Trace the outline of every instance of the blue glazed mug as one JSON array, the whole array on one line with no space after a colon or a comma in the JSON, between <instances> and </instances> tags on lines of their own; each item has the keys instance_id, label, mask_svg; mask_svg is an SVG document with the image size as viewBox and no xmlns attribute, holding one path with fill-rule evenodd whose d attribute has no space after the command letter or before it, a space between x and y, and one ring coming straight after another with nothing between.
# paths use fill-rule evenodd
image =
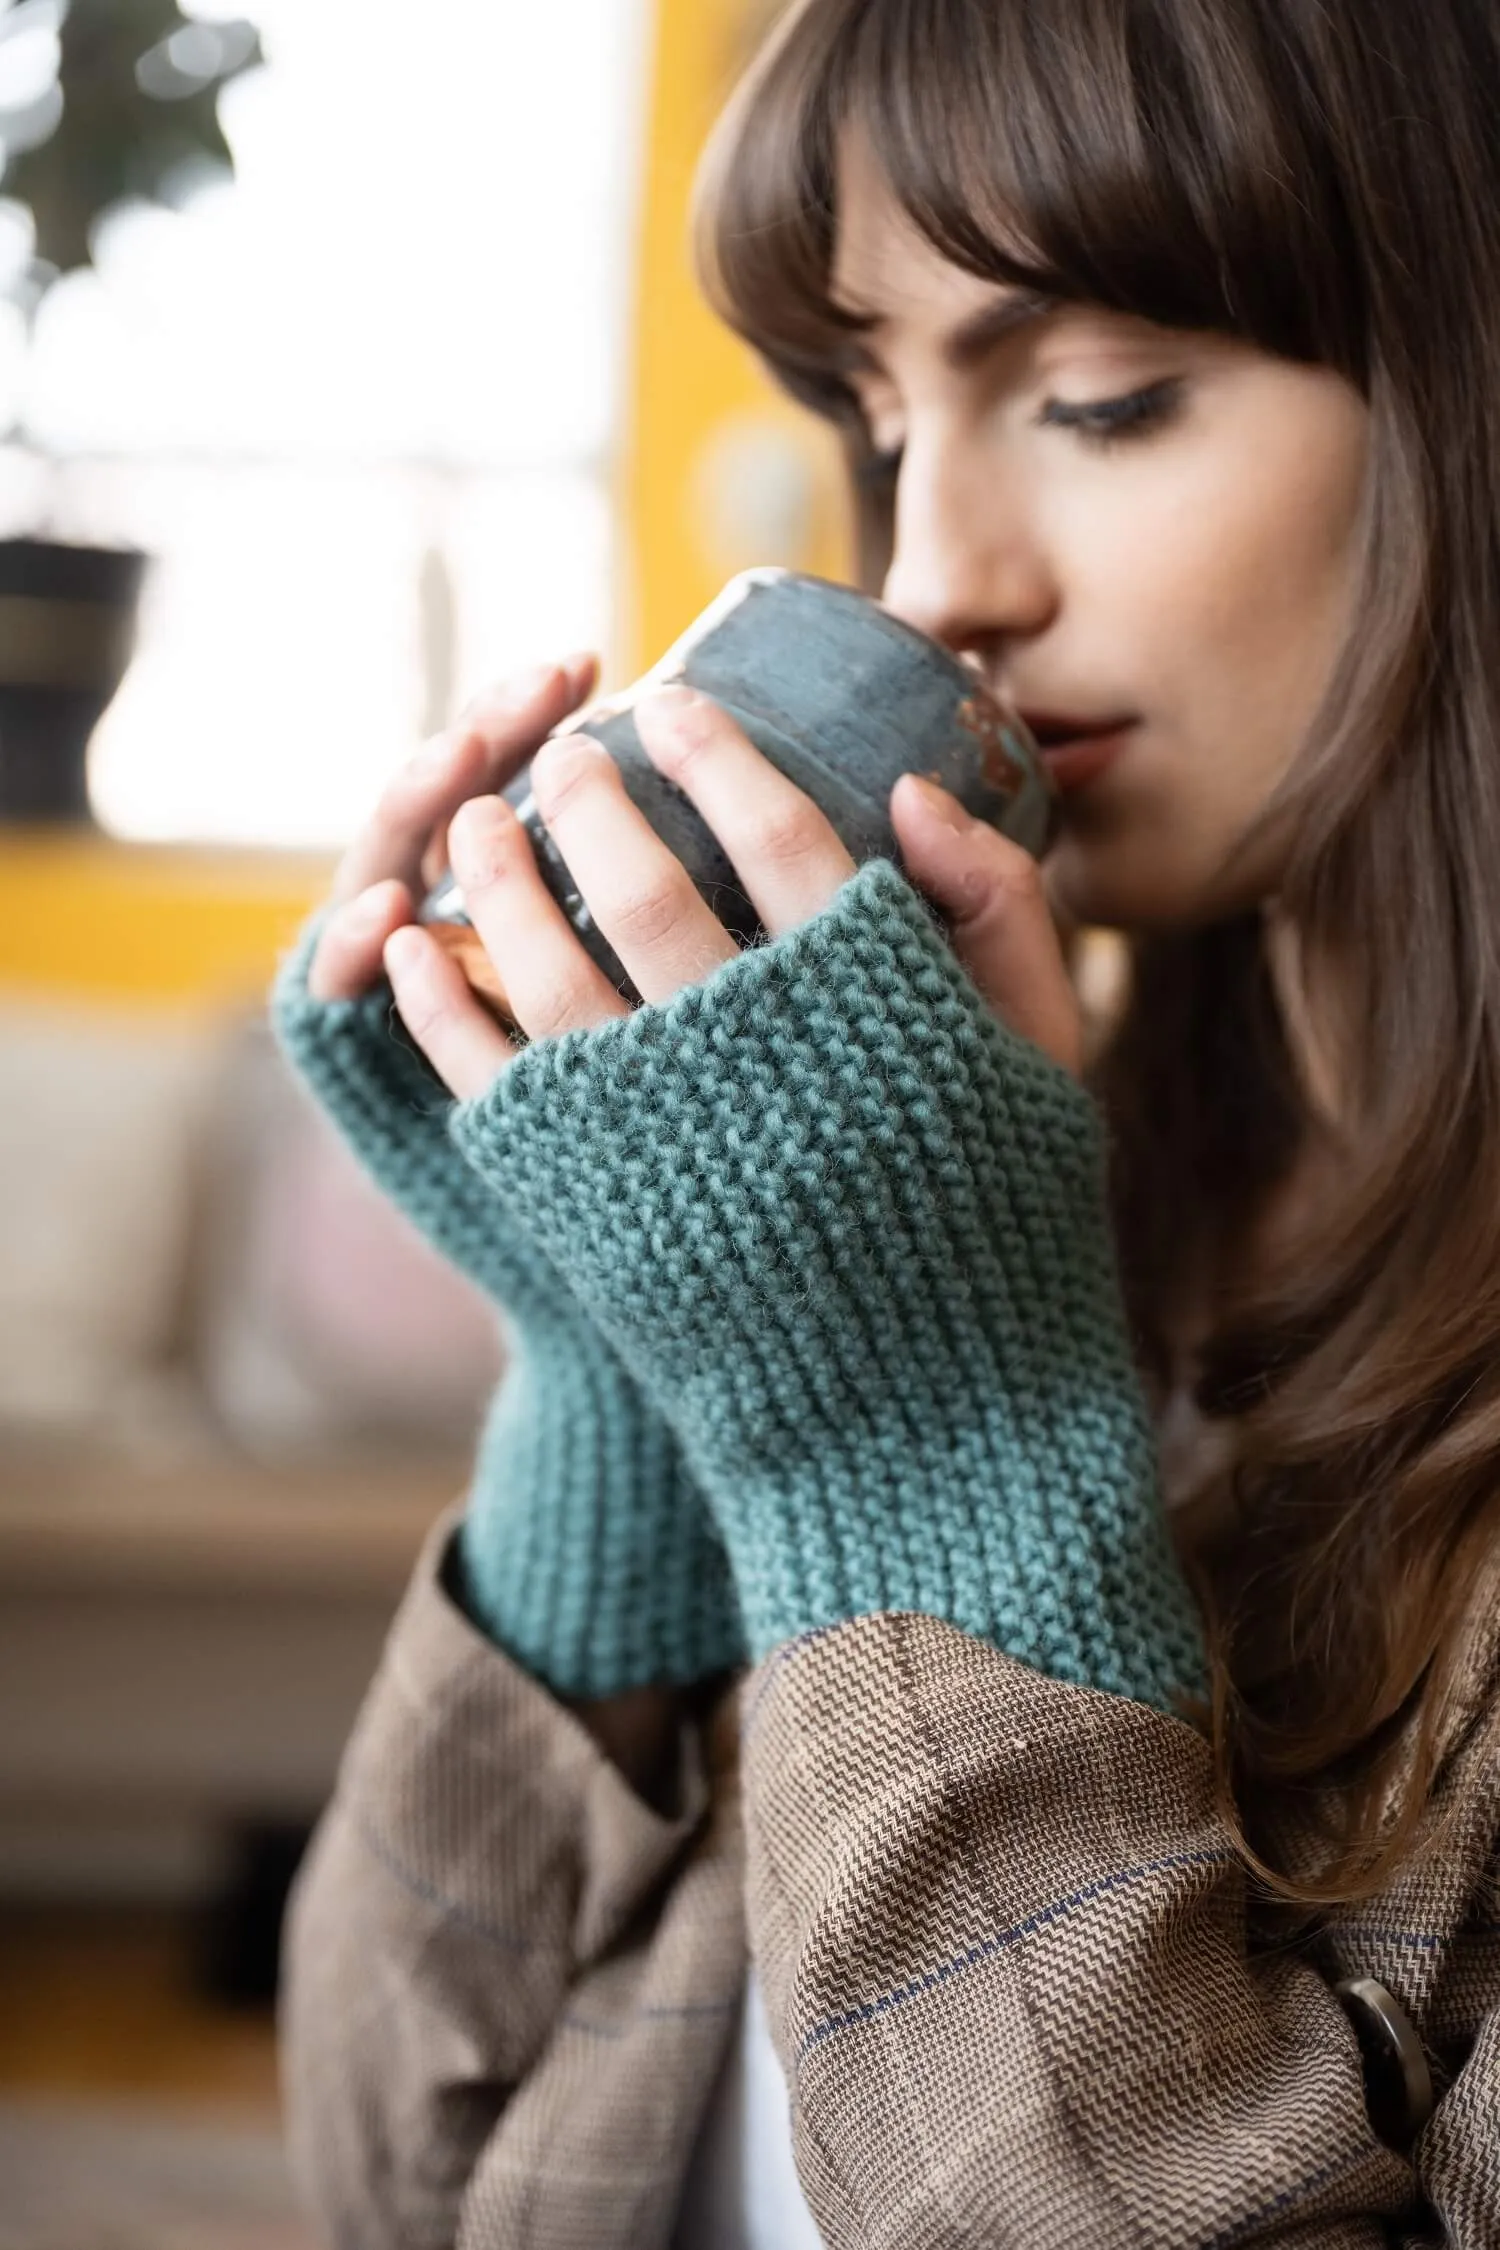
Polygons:
<instances>
[{"instance_id":1,"label":"blue glazed mug","mask_svg":"<svg viewBox=\"0 0 1500 2250\"><path fill-rule=\"evenodd\" d=\"M599 700L571 716L557 733L587 732L615 757L629 795L740 946L750 946L767 935L724 850L683 791L658 772L641 745L632 714L639 698L659 687L680 682L708 696L732 716L766 757L820 806L858 864L876 856L900 859L887 808L895 779L908 770L937 780L969 810L1040 858L1052 838L1057 801L1035 741L1021 720L989 694L972 670L935 642L850 588L802 574L762 567L737 575L651 671L619 695ZM641 997L589 911L538 812L524 773L504 793L530 837L541 875L591 957L626 999ZM459 889L450 876L426 901L420 916L459 959L476 990L508 1021L505 995L468 922Z\"/></svg>"}]
</instances>

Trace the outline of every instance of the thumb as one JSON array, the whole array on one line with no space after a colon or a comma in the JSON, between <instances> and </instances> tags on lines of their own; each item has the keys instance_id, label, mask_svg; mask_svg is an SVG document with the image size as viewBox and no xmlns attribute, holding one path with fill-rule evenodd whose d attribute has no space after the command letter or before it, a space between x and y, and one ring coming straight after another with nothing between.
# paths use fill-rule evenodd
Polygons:
<instances>
[{"instance_id":1,"label":"thumb","mask_svg":"<svg viewBox=\"0 0 1500 2250\"><path fill-rule=\"evenodd\" d=\"M895 784L889 809L907 876L948 918L954 952L996 1017L1076 1077L1082 1073L1082 1026L1080 1009L1048 903L1039 864L1028 852L967 812L950 793L922 777L906 773Z\"/></svg>"}]
</instances>

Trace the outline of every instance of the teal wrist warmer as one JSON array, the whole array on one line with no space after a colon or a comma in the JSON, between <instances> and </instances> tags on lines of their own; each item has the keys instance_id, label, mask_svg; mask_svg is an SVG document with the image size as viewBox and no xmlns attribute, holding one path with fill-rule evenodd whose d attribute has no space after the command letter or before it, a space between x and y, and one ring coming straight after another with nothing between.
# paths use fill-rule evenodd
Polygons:
<instances>
[{"instance_id":1,"label":"teal wrist warmer","mask_svg":"<svg viewBox=\"0 0 1500 2250\"><path fill-rule=\"evenodd\" d=\"M494 1191L459 1155L447 1130L454 1100L407 1038L385 983L359 1000L327 1002L310 997L305 978L317 935L316 922L283 967L272 995L272 1021L281 1047L381 1189L432 1244L492 1298L509 1319L513 1356L482 1433L459 1547L465 1595L478 1623L559 1694L598 1698L650 1683L687 1684L743 1662L743 1639L725 1552L666 1420L652 1407L558 1273Z\"/></svg>"},{"instance_id":2,"label":"teal wrist warmer","mask_svg":"<svg viewBox=\"0 0 1500 2250\"><path fill-rule=\"evenodd\" d=\"M1125 1328L1105 1203L1102 1129L1092 1100L1064 1071L993 1019L926 906L891 862L868 862L814 919L655 1007L526 1049L484 1096L455 1109L452 1131L477 1168L526 1220L649 1391L670 1414L727 1543L752 1653L863 1613L907 1608L943 1617L1049 1674L1171 1709L1174 1690L1201 1687L1204 1659L1196 1610L1173 1554L1156 1486L1153 1439Z\"/></svg>"}]
</instances>

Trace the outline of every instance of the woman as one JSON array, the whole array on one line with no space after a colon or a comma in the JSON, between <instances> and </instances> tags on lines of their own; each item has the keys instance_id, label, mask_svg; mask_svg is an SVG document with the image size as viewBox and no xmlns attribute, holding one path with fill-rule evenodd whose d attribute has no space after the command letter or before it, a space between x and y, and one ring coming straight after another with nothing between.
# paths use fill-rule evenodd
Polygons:
<instances>
[{"instance_id":1,"label":"woman","mask_svg":"<svg viewBox=\"0 0 1500 2250\"><path fill-rule=\"evenodd\" d=\"M1032 719L1064 797L1047 874L913 777L891 799L902 864L854 868L819 814L707 704L670 694L642 712L646 745L724 841L772 937L741 957L584 740L536 756L537 802L646 1005L630 1013L552 909L498 789L590 686L583 662L482 705L391 786L279 994L282 1036L384 1184L511 1314L519 1355L482 1445L467 1511L423 1562L298 1896L289 1954L288 2075L301 2162L339 2240L368 2243L1491 2244L1500 2239L1500 1634L1500 965L1492 891L1500 850L1499 15L1483 0L804 0L719 133L704 208L716 301L796 393L845 432L871 579L893 609L967 656ZM507 1040L412 920L424 865L448 853L529 1043ZM1129 991L1081 1090L1083 1024L1050 912L1128 934ZM709 1715L724 1675L748 1658L738 1759ZM754 2110L762 1999L790 2116ZM789 2138L807 2209L757 2216ZM743 2000L745 1931L755 1963L739 2077L713 2085Z\"/></svg>"}]
</instances>

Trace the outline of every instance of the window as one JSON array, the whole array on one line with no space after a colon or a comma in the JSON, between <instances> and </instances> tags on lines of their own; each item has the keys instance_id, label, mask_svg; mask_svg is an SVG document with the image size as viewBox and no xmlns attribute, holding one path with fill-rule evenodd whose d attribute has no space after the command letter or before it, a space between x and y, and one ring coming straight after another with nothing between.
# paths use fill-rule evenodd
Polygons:
<instances>
[{"instance_id":1,"label":"window","mask_svg":"<svg viewBox=\"0 0 1500 2250\"><path fill-rule=\"evenodd\" d=\"M183 214L132 207L101 230L98 273L69 276L44 303L28 368L16 314L0 339L0 413L25 408L36 451L0 445L0 503L6 530L143 545L153 556L135 665L95 738L91 780L101 821L121 835L303 845L337 843L366 808L382 774L478 687L517 664L607 642L611 619L614 463L623 397L649 0L571 0L550 10L472 0L245 0L262 29L270 67L226 88L220 108L239 178L202 192ZM236 7L188 3L186 13L231 16Z\"/></svg>"}]
</instances>

